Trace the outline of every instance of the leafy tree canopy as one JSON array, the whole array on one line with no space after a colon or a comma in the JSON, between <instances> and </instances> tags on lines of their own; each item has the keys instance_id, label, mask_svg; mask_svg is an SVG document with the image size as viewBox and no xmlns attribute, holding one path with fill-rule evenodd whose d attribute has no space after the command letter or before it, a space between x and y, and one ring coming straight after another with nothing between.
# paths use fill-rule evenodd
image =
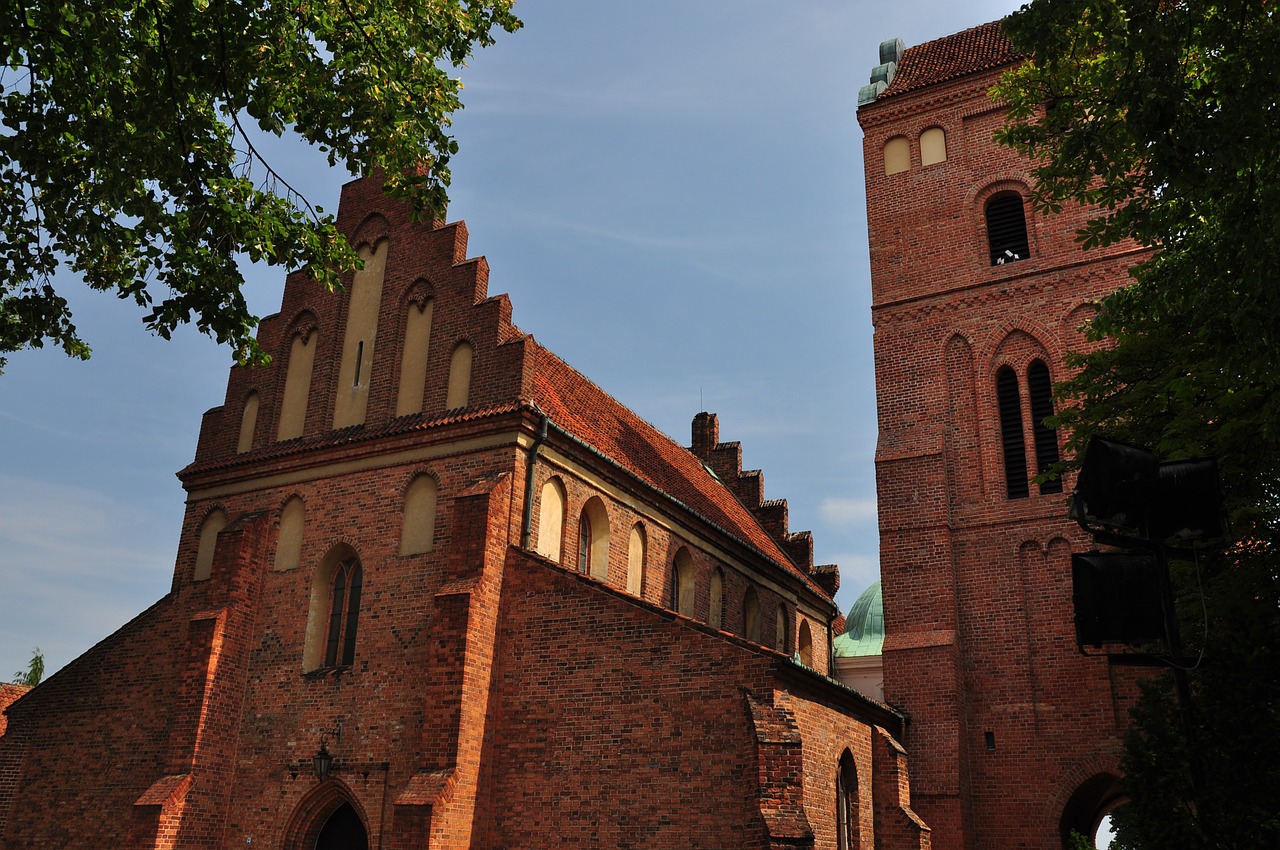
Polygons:
<instances>
[{"instance_id":1,"label":"leafy tree canopy","mask_svg":"<svg viewBox=\"0 0 1280 850\"><path fill-rule=\"evenodd\" d=\"M446 131L462 88L447 67L462 65L475 47L491 45L495 29L517 30L511 0L150 0L33 0L0 16L4 55L0 78L0 354L51 342L75 357L89 357L90 347L78 336L66 302L51 285L55 268L65 262L94 289L116 293L147 308L146 326L164 338L185 321L232 347L240 360L262 360L252 335L256 322L243 300L237 257L308 270L322 284L333 286L358 260L323 210L313 208L278 175L254 147L250 127L280 136L289 131L318 147L355 174L383 170L389 190L423 212L443 210L450 157L458 147Z\"/></svg>"},{"instance_id":2,"label":"leafy tree canopy","mask_svg":"<svg viewBox=\"0 0 1280 850\"><path fill-rule=\"evenodd\" d=\"M1199 790L1188 779L1192 757L1166 682L1147 689L1126 742L1125 769L1132 803L1116 812L1117 848L1272 847L1280 839L1280 567L1280 160L1280 18L1267 0L1034 0L1006 21L1006 33L1029 60L1006 75L994 94L1010 106L1009 121L998 138L1032 158L1037 208L1049 214L1072 202L1096 205L1100 214L1078 235L1086 247L1132 241L1153 251L1132 270L1132 283L1103 301L1089 331L1100 348L1075 360L1081 370L1057 389L1066 404L1060 417L1077 456L1095 432L1149 446L1165 459L1213 455L1219 461L1236 543L1230 551L1175 566L1184 638L1200 664L1192 674L1197 758L1207 779Z\"/></svg>"}]
</instances>

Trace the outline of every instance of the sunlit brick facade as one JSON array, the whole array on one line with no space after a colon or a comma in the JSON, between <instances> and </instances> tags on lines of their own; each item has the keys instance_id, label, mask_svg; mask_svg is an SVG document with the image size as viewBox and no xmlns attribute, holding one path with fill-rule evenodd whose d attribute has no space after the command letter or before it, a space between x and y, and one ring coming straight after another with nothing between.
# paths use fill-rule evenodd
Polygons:
<instances>
[{"instance_id":1,"label":"sunlit brick facade","mask_svg":"<svg viewBox=\"0 0 1280 850\"><path fill-rule=\"evenodd\" d=\"M1125 245L1084 253L1073 236L1089 214L1076 206L1054 216L1039 214L1030 203L1030 163L991 140L1006 112L988 93L1001 72L1019 60L996 22L903 51L900 43L881 46L881 85L864 88L858 115L864 136L879 426L876 460L885 627L884 662L885 700L907 713L914 808L933 829L933 847L1059 849L1071 829L1090 836L1098 818L1115 799L1120 737L1134 693L1132 671L1110 670L1105 659L1082 657L1074 643L1069 553L1089 549L1091 542L1067 518L1062 483L1035 484L1035 475L1059 457L1062 437L1039 423L1052 406L1049 383L1066 375L1065 354L1086 344L1080 330L1097 300L1125 282L1135 249Z\"/></svg>"},{"instance_id":2,"label":"sunlit brick facade","mask_svg":"<svg viewBox=\"0 0 1280 850\"><path fill-rule=\"evenodd\" d=\"M263 321L258 337L272 365L232 369L224 404L205 414L194 462L179 474L188 495L171 590L163 599L11 706L0 755L0 848L425 848L633 847L637 848L928 847L928 831L911 812L900 714L828 678L837 570L813 563L811 536L789 531L786 502L765 500L759 473L741 470L741 447L720 441L715 415L697 415L689 449L664 436L513 325L508 299L489 296L487 263L467 257L464 225L417 222L367 179L344 188L338 221L366 262L343 293L326 293L298 274L288 280L280 313ZM335 759L331 773L319 779L312 760L322 748Z\"/></svg>"}]
</instances>

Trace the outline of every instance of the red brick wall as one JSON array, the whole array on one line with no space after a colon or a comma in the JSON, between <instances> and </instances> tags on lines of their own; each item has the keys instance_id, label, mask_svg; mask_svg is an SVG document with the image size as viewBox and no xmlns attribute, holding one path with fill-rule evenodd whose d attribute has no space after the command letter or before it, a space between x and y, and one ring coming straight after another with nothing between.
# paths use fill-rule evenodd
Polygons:
<instances>
[{"instance_id":1,"label":"red brick wall","mask_svg":"<svg viewBox=\"0 0 1280 850\"><path fill-rule=\"evenodd\" d=\"M506 571L495 683L500 694L492 709L491 742L486 749L489 827L484 847L568 846L707 848L761 847L766 835L754 787L757 755L744 689L767 701L780 685L772 671L784 660L774 654L604 588L581 576L513 552ZM845 747L854 752L870 803L870 727L837 710L799 697L779 697L798 720L803 752L803 805L821 847L834 847L835 766Z\"/></svg>"},{"instance_id":2,"label":"red brick wall","mask_svg":"<svg viewBox=\"0 0 1280 850\"><path fill-rule=\"evenodd\" d=\"M1020 374L1025 433L1031 429L1025 374L1032 358L1043 359L1055 380L1065 376L1064 354L1083 342L1076 329L1095 300L1122 284L1137 255L1128 244L1084 254L1072 237L1089 212L1074 207L1057 216L1040 215L1026 202L1030 258L1003 265L990 265L983 205L993 192L1012 189L1027 195L1031 180L1028 164L990 139L1005 115L985 94L999 73L991 70L863 106L859 113L864 135L880 436L877 457L883 591L886 611L885 695L912 717L905 745L912 755L913 798L938 847L1058 847L1058 816L1050 802L1063 797L1082 763L1114 765L1132 687L1110 675L1105 661L1080 657L1073 642L1068 552L1088 548L1090 542L1066 520L1062 494L1007 498L995 390L995 370L1008 363ZM920 165L919 133L937 125L947 132L948 160L927 166ZM882 147L894 135L906 135L912 147L911 169L885 176ZM1027 439L1027 466L1035 474L1034 445Z\"/></svg>"}]
</instances>

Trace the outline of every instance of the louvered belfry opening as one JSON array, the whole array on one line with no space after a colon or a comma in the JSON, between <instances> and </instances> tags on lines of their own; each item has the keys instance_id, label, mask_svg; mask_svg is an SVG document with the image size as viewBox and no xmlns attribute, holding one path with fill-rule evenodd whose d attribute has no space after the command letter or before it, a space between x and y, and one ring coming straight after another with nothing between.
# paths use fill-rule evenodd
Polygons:
<instances>
[{"instance_id":1,"label":"louvered belfry opening","mask_svg":"<svg viewBox=\"0 0 1280 850\"><path fill-rule=\"evenodd\" d=\"M1022 425L1020 397L1017 378L1012 368L1005 366L997 372L997 391L1007 491L1008 498L1026 498L1029 494L1029 487L1025 456L1025 444Z\"/></svg>"},{"instance_id":2,"label":"louvered belfry opening","mask_svg":"<svg viewBox=\"0 0 1280 850\"><path fill-rule=\"evenodd\" d=\"M1027 376L1029 397L1033 421L1033 434L1036 456L1037 474L1042 474L1059 461L1059 453L1056 430L1046 425L1045 420L1054 415L1052 392L1052 384L1048 368L1042 361L1036 360L1029 365ZM1044 482L1040 486L1040 494L1054 494L1063 492L1061 478Z\"/></svg>"},{"instance_id":3,"label":"louvered belfry opening","mask_svg":"<svg viewBox=\"0 0 1280 850\"><path fill-rule=\"evenodd\" d=\"M1005 191L994 195L986 204L986 219L991 265L999 265L1029 258L1029 247L1022 194L1015 191Z\"/></svg>"}]
</instances>

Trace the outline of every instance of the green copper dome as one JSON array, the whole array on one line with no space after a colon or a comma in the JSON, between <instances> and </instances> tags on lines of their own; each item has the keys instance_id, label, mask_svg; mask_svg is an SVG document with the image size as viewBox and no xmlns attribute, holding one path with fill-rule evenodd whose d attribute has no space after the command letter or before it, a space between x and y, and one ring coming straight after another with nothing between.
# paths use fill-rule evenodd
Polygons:
<instances>
[{"instance_id":1,"label":"green copper dome","mask_svg":"<svg viewBox=\"0 0 1280 850\"><path fill-rule=\"evenodd\" d=\"M881 589L881 583L878 579L866 589L857 599L847 615L845 633L833 639L835 657L850 657L881 655L885 635L884 616Z\"/></svg>"}]
</instances>

